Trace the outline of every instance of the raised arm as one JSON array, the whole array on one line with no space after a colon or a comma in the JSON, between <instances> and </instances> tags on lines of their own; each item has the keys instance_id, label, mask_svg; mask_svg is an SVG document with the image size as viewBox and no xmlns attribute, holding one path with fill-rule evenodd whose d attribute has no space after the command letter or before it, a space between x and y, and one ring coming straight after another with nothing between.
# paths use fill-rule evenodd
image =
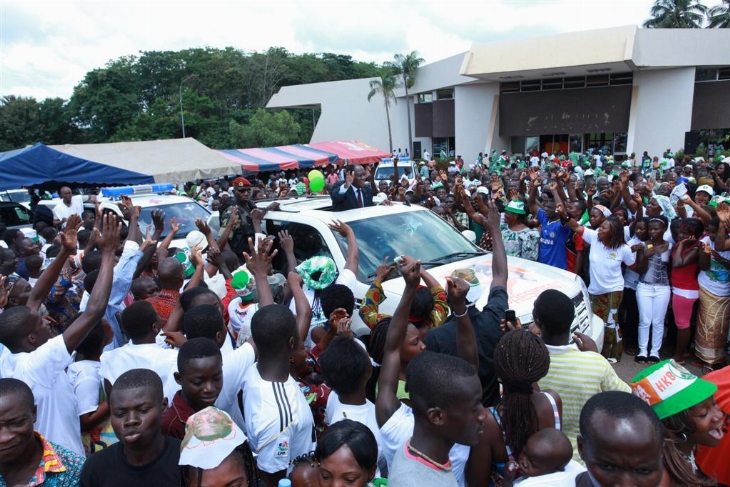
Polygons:
<instances>
[{"instance_id":1,"label":"raised arm","mask_svg":"<svg viewBox=\"0 0 730 487\"><path fill-rule=\"evenodd\" d=\"M501 232L499 227L500 223L500 216L497 208L493 201L489 201L487 205L489 213L486 219L486 231L489 231L493 241L492 260L492 280L490 290L499 287L506 287L508 278L507 257Z\"/></svg>"},{"instance_id":2,"label":"raised arm","mask_svg":"<svg viewBox=\"0 0 730 487\"><path fill-rule=\"evenodd\" d=\"M294 252L294 241L286 229L279 231L278 233L281 249L284 251L288 267L288 272L294 272L297 266L297 261Z\"/></svg>"},{"instance_id":3,"label":"raised arm","mask_svg":"<svg viewBox=\"0 0 730 487\"><path fill-rule=\"evenodd\" d=\"M528 204L530 211L532 215L537 215L540 208L537 202L537 192L538 188L541 183L541 179L537 176L531 180L528 197Z\"/></svg>"},{"instance_id":4,"label":"raised arm","mask_svg":"<svg viewBox=\"0 0 730 487\"><path fill-rule=\"evenodd\" d=\"M356 275L359 263L359 250L357 240L351 227L345 223L334 219L329 225L329 228L334 232L336 232L347 239L347 253L345 267Z\"/></svg>"},{"instance_id":5,"label":"raised arm","mask_svg":"<svg viewBox=\"0 0 730 487\"><path fill-rule=\"evenodd\" d=\"M302 288L302 278L296 271L290 271L287 280L292 293L296 309L296 320L302 342L306 341L311 321L312 311L308 300Z\"/></svg>"},{"instance_id":6,"label":"raised arm","mask_svg":"<svg viewBox=\"0 0 730 487\"><path fill-rule=\"evenodd\" d=\"M470 363L477 371L479 367L479 360L476 335L471 320L468 315L468 310L466 300L466 296L469 290L469 286L467 282L459 277L453 278L447 278L448 300L456 319L456 347L458 356Z\"/></svg>"},{"instance_id":7,"label":"raised arm","mask_svg":"<svg viewBox=\"0 0 730 487\"><path fill-rule=\"evenodd\" d=\"M81 226L81 217L75 214L67 218L65 230L59 234L62 242L62 246L59 253L52 263L41 274L29 296L26 305L30 308L37 311L42 303L46 300L62 269L66 261L71 254L76 251L77 243L77 233Z\"/></svg>"},{"instance_id":8,"label":"raised arm","mask_svg":"<svg viewBox=\"0 0 730 487\"><path fill-rule=\"evenodd\" d=\"M560 216L563 221L566 221L567 225L576 233L579 235L583 235L584 227L574 220L567 212L564 205L561 203L556 203L556 211Z\"/></svg>"},{"instance_id":9,"label":"raised arm","mask_svg":"<svg viewBox=\"0 0 730 487\"><path fill-rule=\"evenodd\" d=\"M264 239L259 239L258 244L258 250L254 250L250 255L244 251L247 270L254 276L256 283L259 302L259 308L273 304L275 304L271 288L267 279L273 257L278 253L278 249L270 253L271 246L265 244ZM249 248L254 249L253 238L248 238Z\"/></svg>"},{"instance_id":10,"label":"raised arm","mask_svg":"<svg viewBox=\"0 0 730 487\"><path fill-rule=\"evenodd\" d=\"M400 351L407 332L410 308L420 281L420 260L400 268L405 284L405 290L392 318L387 332L378 384L378 395L376 401L376 419L379 427L383 426L400 407L400 402L396 395L398 384L401 358Z\"/></svg>"},{"instance_id":11,"label":"raised arm","mask_svg":"<svg viewBox=\"0 0 730 487\"><path fill-rule=\"evenodd\" d=\"M170 222L170 231L163 241L160 244L157 249L158 261L161 261L167 258L168 250L170 244L179 230L180 225L177 223L176 218L173 217Z\"/></svg>"},{"instance_id":12,"label":"raised arm","mask_svg":"<svg viewBox=\"0 0 730 487\"><path fill-rule=\"evenodd\" d=\"M97 244L102 253L102 260L97 279L90 296L87 308L63 333L63 338L67 349L70 353L81 343L91 329L104 315L111 292L115 259L115 252L118 246L121 227L121 222L118 223L116 216L110 212L104 216L102 235L97 240Z\"/></svg>"}]
</instances>

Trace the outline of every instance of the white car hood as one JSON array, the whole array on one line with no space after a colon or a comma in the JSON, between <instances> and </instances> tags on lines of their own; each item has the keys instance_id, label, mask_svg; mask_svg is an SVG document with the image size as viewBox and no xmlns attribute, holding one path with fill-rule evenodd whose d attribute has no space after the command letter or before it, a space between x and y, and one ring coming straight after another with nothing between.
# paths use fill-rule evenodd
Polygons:
<instances>
[{"instance_id":1,"label":"white car hood","mask_svg":"<svg viewBox=\"0 0 730 487\"><path fill-rule=\"evenodd\" d=\"M555 289L564 293L572 299L581 292L582 286L574 274L552 267L543 265L524 259L508 257L508 276L507 289L510 309L514 309L518 317L531 317L534 300L546 289ZM428 272L438 280L440 284L446 288L446 277L450 276L456 269L473 269L480 282L483 291L480 297L476 302L476 306L481 309L486 305L492 278L492 255L488 254L431 268L425 267ZM404 283L402 278L398 278L383 283L384 290L390 301L388 308L395 307L403 291Z\"/></svg>"}]
</instances>

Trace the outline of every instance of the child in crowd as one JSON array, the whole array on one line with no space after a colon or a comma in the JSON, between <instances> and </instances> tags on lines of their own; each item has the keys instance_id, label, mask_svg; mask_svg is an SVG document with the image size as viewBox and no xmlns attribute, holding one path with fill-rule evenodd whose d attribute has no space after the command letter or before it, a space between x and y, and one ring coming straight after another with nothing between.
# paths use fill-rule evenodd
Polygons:
<instances>
[{"instance_id":1,"label":"child in crowd","mask_svg":"<svg viewBox=\"0 0 730 487\"><path fill-rule=\"evenodd\" d=\"M320 478L319 467L313 453L308 454L299 456L292 461L292 469L289 475L289 480L291 481L292 487L320 487Z\"/></svg>"},{"instance_id":2,"label":"child in crowd","mask_svg":"<svg viewBox=\"0 0 730 487\"><path fill-rule=\"evenodd\" d=\"M119 442L93 455L87 460L81 473L79 487L152 487L180 485L180 470L178 466L180 455L180 440L164 435L161 430L161 420L163 412L167 406L167 402L163 395L161 380L155 372L147 369L133 369L124 373L116 380L109 396L109 404L111 411L111 423Z\"/></svg>"},{"instance_id":3,"label":"child in crowd","mask_svg":"<svg viewBox=\"0 0 730 487\"><path fill-rule=\"evenodd\" d=\"M162 429L163 433L182 440L185 436L186 423L193 414L215 404L223 385L223 377L221 351L218 345L208 338L194 338L185 342L180 349L177 358L177 367L178 371L174 373L174 379L180 386L182 390L175 392L171 405L162 416Z\"/></svg>"},{"instance_id":4,"label":"child in crowd","mask_svg":"<svg viewBox=\"0 0 730 487\"><path fill-rule=\"evenodd\" d=\"M584 470L578 463L572 461L573 452L571 443L561 431L553 428L545 428L530 436L518 458L518 462L513 462L508 465L507 473L503 487L508 487L512 485L526 487L530 486L567 485L579 473ZM513 483L510 479L510 474L514 474L518 469L523 476ZM568 483L563 483L566 479Z\"/></svg>"},{"instance_id":5,"label":"child in crowd","mask_svg":"<svg viewBox=\"0 0 730 487\"><path fill-rule=\"evenodd\" d=\"M112 331L108 324L102 320L96 324L76 349L75 361L67 368L67 374L77 400L84 448L87 456L111 445L118 441L111 427L110 420L110 410L100 371L101 364L100 359L103 349L112 340Z\"/></svg>"}]
</instances>

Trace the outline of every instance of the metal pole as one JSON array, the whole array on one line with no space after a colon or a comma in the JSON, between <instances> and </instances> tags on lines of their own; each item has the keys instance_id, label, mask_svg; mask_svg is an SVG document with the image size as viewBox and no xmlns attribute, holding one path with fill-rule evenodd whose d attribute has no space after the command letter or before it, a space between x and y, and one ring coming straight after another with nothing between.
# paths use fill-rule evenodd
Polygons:
<instances>
[{"instance_id":1,"label":"metal pole","mask_svg":"<svg viewBox=\"0 0 730 487\"><path fill-rule=\"evenodd\" d=\"M197 75L192 74L182 80L179 87L180 110L181 115L182 133L182 138L186 138L185 132L184 113L183 108L182 87L185 82Z\"/></svg>"}]
</instances>

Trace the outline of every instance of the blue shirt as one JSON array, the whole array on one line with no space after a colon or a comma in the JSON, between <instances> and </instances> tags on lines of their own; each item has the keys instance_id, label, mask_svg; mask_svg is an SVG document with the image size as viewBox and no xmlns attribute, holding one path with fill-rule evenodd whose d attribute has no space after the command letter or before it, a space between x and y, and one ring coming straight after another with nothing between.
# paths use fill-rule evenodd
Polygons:
<instances>
[{"instance_id":1,"label":"blue shirt","mask_svg":"<svg viewBox=\"0 0 730 487\"><path fill-rule=\"evenodd\" d=\"M537 218L541 225L539 252L538 262L562 269L567 270L566 244L571 232L570 227L561 223L560 219L550 222L542 208L538 210Z\"/></svg>"}]
</instances>

